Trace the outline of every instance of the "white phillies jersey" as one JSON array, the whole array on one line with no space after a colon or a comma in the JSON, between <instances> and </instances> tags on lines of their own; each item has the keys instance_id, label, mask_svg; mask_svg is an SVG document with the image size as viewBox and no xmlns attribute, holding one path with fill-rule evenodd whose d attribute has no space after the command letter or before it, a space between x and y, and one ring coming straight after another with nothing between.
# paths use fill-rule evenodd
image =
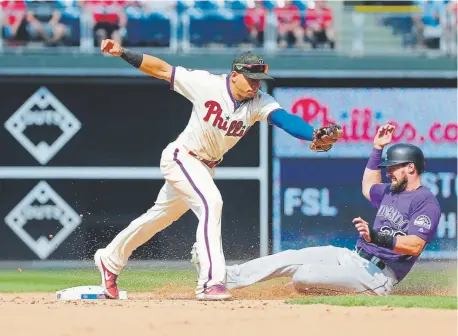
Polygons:
<instances>
[{"instance_id":1,"label":"white phillies jersey","mask_svg":"<svg viewBox=\"0 0 458 336\"><path fill-rule=\"evenodd\" d=\"M215 161L221 159L226 152L236 144L255 122L267 119L270 113L281 108L273 97L259 90L255 97L242 103L238 108L229 88L229 75L216 75L200 70L192 70L181 67L174 67L170 84L172 89L190 100L193 104L193 110L188 124L177 140L182 146L196 154L202 159Z\"/></svg>"}]
</instances>

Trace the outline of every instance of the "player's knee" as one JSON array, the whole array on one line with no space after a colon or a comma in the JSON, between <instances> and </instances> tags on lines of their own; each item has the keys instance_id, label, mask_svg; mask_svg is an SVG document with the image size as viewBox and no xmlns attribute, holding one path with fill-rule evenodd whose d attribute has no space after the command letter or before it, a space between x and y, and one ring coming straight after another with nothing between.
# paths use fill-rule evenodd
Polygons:
<instances>
[{"instance_id":1,"label":"player's knee","mask_svg":"<svg viewBox=\"0 0 458 336\"><path fill-rule=\"evenodd\" d=\"M206 200L209 211L214 212L220 212L222 209L223 205L223 201L221 197L221 195L215 195L212 197L210 197Z\"/></svg>"},{"instance_id":2,"label":"player's knee","mask_svg":"<svg viewBox=\"0 0 458 336\"><path fill-rule=\"evenodd\" d=\"M342 248L330 245L328 245L319 247L322 251L329 251L329 254L332 250L335 253L344 252L344 250L348 250L346 248Z\"/></svg>"},{"instance_id":3,"label":"player's knee","mask_svg":"<svg viewBox=\"0 0 458 336\"><path fill-rule=\"evenodd\" d=\"M322 275L320 274L318 268L313 265L303 265L296 271L292 278L292 282L295 283L309 284L313 284L317 283Z\"/></svg>"},{"instance_id":4,"label":"player's knee","mask_svg":"<svg viewBox=\"0 0 458 336\"><path fill-rule=\"evenodd\" d=\"M292 282L294 287L296 291L301 292L306 292L309 288L315 281L314 277L313 268L311 265L303 265L296 271L292 278Z\"/></svg>"},{"instance_id":5,"label":"player's knee","mask_svg":"<svg viewBox=\"0 0 458 336\"><path fill-rule=\"evenodd\" d=\"M302 265L295 273L293 276L292 280L295 281L299 281L306 280L310 279L313 274L313 266L311 265Z\"/></svg>"}]
</instances>

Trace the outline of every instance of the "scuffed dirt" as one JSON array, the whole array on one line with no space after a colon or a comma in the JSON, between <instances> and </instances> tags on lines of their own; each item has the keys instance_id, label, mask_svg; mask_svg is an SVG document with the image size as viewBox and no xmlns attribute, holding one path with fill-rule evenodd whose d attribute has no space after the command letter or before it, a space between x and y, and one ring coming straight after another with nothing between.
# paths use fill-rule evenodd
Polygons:
<instances>
[{"instance_id":1,"label":"scuffed dirt","mask_svg":"<svg viewBox=\"0 0 458 336\"><path fill-rule=\"evenodd\" d=\"M296 334L313 335L357 335L363 332L372 336L392 334L401 335L429 336L435 333L444 336L457 335L457 316L454 310L410 309L387 307L357 307L351 308L320 305L302 306L285 304L284 299L302 296L285 283L278 283L233 290L234 300L226 302L195 302L192 288L181 286L167 286L157 291L148 293L129 293L129 300L70 301L57 301L54 294L32 293L8 294L0 294L0 315L2 323L2 335L26 336L66 336L89 335L131 336L144 335L216 335L220 336L233 335L292 335Z\"/></svg>"}]
</instances>

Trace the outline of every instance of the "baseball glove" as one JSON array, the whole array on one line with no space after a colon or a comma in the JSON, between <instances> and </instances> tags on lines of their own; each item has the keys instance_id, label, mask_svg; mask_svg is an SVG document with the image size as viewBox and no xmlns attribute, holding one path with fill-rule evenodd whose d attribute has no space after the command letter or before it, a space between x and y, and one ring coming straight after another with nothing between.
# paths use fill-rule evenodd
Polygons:
<instances>
[{"instance_id":1,"label":"baseball glove","mask_svg":"<svg viewBox=\"0 0 458 336\"><path fill-rule=\"evenodd\" d=\"M325 152L329 151L337 140L343 136L343 132L340 126L334 123L330 123L329 125L319 128L314 131L314 138L311 143L309 147L312 151L319 152Z\"/></svg>"}]
</instances>

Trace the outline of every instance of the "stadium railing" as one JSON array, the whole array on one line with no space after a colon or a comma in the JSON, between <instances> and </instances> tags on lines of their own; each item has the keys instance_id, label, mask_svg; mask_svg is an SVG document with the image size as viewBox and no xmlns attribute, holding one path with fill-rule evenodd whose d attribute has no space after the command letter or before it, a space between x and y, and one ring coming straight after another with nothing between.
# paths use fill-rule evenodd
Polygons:
<instances>
[{"instance_id":1,"label":"stadium railing","mask_svg":"<svg viewBox=\"0 0 458 336\"><path fill-rule=\"evenodd\" d=\"M248 33L243 20L246 10L223 8L215 9L187 8L177 11L145 13L137 8L129 7L125 10L129 18L125 40L125 45L134 48L151 49L156 53L219 53L246 48L255 49L248 41ZM382 55L417 55L423 51L416 50L411 16L420 10L414 6L346 6L333 3L333 14L335 19L336 43L336 50L320 49L298 49L294 48L278 49L277 44L277 20L271 7L267 14L264 44L260 49L267 54L281 53L282 54L333 53L359 55L373 54ZM64 46L46 48L38 45L8 46L0 36L0 53L12 52L17 53L37 52L44 53L99 53L94 43L94 34L92 30L92 16L81 11L76 7L67 7L62 9L62 22L69 26L72 32ZM448 13L441 22L440 50L428 50L428 52L456 56L456 18Z\"/></svg>"},{"instance_id":2,"label":"stadium railing","mask_svg":"<svg viewBox=\"0 0 458 336\"><path fill-rule=\"evenodd\" d=\"M444 12L440 19L440 25L432 29L428 29L429 38L436 38L440 41L438 48L433 48L421 47L418 42L413 16L422 14L421 8L414 6L353 6L351 7L346 7L343 15L347 17L351 24L345 31L345 27L340 31L341 43L346 47L344 51L355 55L377 54L382 55L410 55L414 56L423 55L441 55L456 56L457 40L457 35L456 14L448 12Z\"/></svg>"}]
</instances>

